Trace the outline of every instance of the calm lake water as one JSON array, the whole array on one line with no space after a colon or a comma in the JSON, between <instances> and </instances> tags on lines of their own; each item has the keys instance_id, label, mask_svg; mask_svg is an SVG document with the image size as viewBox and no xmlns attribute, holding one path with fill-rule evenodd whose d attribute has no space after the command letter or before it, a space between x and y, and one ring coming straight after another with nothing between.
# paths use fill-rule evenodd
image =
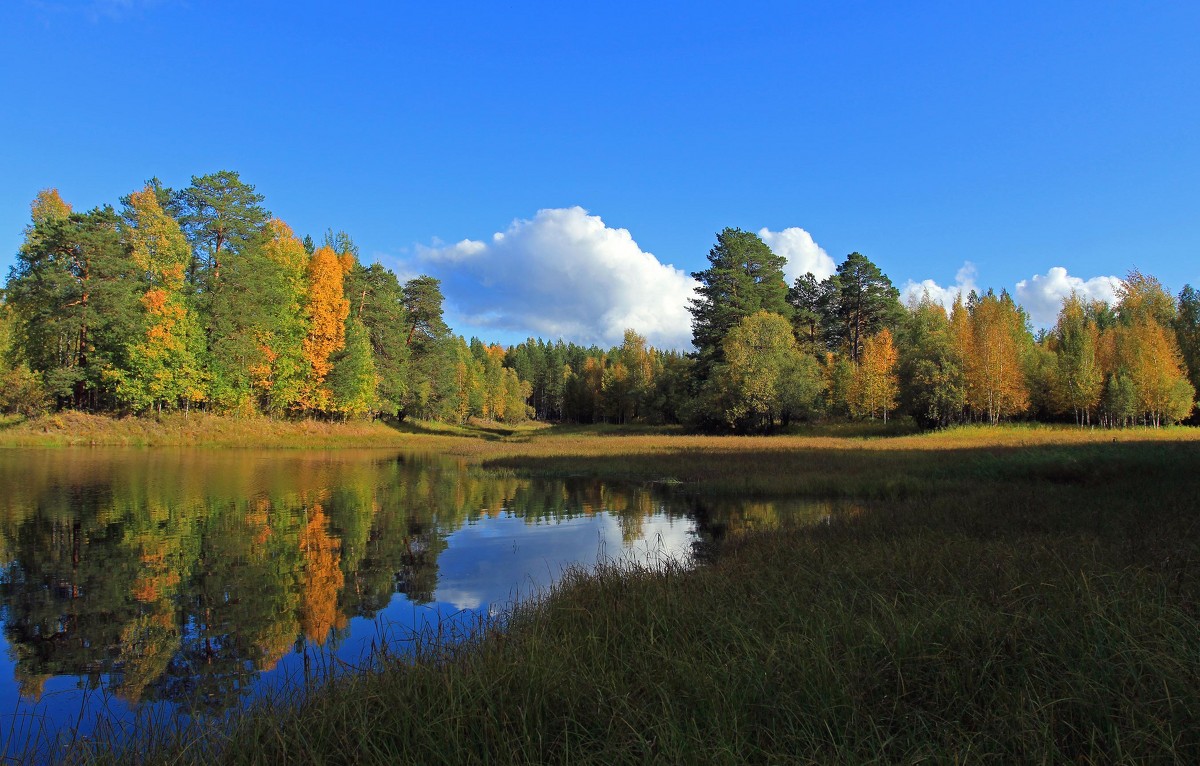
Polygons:
<instances>
[{"instance_id":1,"label":"calm lake water","mask_svg":"<svg viewBox=\"0 0 1200 766\"><path fill-rule=\"evenodd\" d=\"M270 690L302 688L334 669L363 665L380 646L402 653L420 633L453 636L480 615L501 613L517 599L532 596L558 580L565 568L612 560L686 560L716 535L780 524L782 518L810 523L828 518L829 507L802 503L708 502L667 486L617 484L589 479L528 479L481 469L446 457L382 451L293 451L70 449L0 451L0 759L35 752L47 761L68 736L121 736L142 726L168 726L199 717L222 716Z\"/></svg>"},{"instance_id":2,"label":"calm lake water","mask_svg":"<svg viewBox=\"0 0 1200 766\"><path fill-rule=\"evenodd\" d=\"M0 450L0 757L26 751L33 743L45 754L68 731L89 735L95 727L172 720L176 715L223 714L272 687L299 683L338 660L359 665L381 642L400 652L415 633L458 625L480 613L495 613L555 582L568 565L594 566L599 560L686 558L702 535L687 502L665 487L614 485L590 479L533 480L495 473L442 457L372 451L88 450Z\"/></svg>"}]
</instances>

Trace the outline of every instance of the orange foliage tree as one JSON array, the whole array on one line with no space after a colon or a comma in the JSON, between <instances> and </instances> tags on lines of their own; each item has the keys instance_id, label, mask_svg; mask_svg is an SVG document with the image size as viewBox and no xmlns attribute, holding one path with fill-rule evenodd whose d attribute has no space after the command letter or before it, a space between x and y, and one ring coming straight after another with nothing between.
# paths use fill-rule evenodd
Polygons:
<instances>
[{"instance_id":1,"label":"orange foliage tree","mask_svg":"<svg viewBox=\"0 0 1200 766\"><path fill-rule=\"evenodd\" d=\"M343 265L336 252L330 247L321 247L314 252L308 264L308 331L303 343L304 356L311 370L304 398L304 404L312 410L328 411L332 403L331 392L323 385L332 367L331 356L345 344L345 321L349 313L349 302L344 295L343 281L344 273Z\"/></svg>"}]
</instances>

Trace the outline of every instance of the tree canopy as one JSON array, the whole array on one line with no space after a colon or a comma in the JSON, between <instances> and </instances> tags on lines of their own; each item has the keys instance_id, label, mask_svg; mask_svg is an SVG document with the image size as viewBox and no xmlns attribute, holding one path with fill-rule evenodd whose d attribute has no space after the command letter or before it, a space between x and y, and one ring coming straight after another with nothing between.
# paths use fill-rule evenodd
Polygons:
<instances>
[{"instance_id":1,"label":"tree canopy","mask_svg":"<svg viewBox=\"0 0 1200 766\"><path fill-rule=\"evenodd\" d=\"M1033 335L1028 316L1006 291L972 292L947 308L926 297L903 306L889 277L865 255L852 251L825 280L808 273L785 285L784 260L753 233L730 227L718 233L690 305L694 350L653 348L637 328L627 328L619 344L609 348L533 338L509 347L454 335L444 319L441 282L428 274L402 281L380 263L364 265L352 236L331 226L317 240L268 215L261 195L232 170L198 176L176 193L154 178L122 199L119 212L108 205L76 212L54 188L38 192L0 303L0 411L33 415L52 407L124 413L200 409L238 415L425 418L457 422L466 420L681 423L703 428L768 431L801 419L911 417L924 426L1034 418L1112 427L1173 423L1193 416L1200 369L1200 299L1190 285L1173 298L1155 277L1135 269L1127 274L1114 305L1068 296L1053 327Z\"/></svg>"}]
</instances>

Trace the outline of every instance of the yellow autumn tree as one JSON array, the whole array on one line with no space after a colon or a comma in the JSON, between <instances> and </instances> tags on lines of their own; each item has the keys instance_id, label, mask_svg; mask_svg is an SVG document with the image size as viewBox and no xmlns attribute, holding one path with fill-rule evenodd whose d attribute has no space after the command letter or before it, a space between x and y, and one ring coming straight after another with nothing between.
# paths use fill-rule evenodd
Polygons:
<instances>
[{"instance_id":1,"label":"yellow autumn tree","mask_svg":"<svg viewBox=\"0 0 1200 766\"><path fill-rule=\"evenodd\" d=\"M178 223L161 207L155 187L148 185L129 196L121 225L122 238L146 288L140 302L144 313L145 333L128 349L129 361L127 370L113 372L117 385L117 395L127 404L138 411L200 401L205 398L205 374L200 360L204 339L194 313L188 307L183 293L185 268L190 258L190 249Z\"/></svg>"},{"instance_id":2,"label":"yellow autumn tree","mask_svg":"<svg viewBox=\"0 0 1200 766\"><path fill-rule=\"evenodd\" d=\"M302 242L285 222L277 218L268 221L263 230L262 255L277 267L279 272L273 300L279 303L273 307L273 321L256 328L255 340L262 355L249 368L253 386L259 391L269 412L281 413L301 402L309 375L309 367L303 344L307 331L306 315L308 299L307 269L309 257Z\"/></svg>"},{"instance_id":3,"label":"yellow autumn tree","mask_svg":"<svg viewBox=\"0 0 1200 766\"><path fill-rule=\"evenodd\" d=\"M951 346L953 351L954 359L960 369L965 369L967 365L967 360L972 354L973 337L970 314L964 305L961 293L957 296L949 314L949 326Z\"/></svg>"},{"instance_id":4,"label":"yellow autumn tree","mask_svg":"<svg viewBox=\"0 0 1200 766\"><path fill-rule=\"evenodd\" d=\"M57 188L47 188L38 192L31 204L31 219L34 224L57 218L66 218L72 211L71 206L62 199Z\"/></svg>"},{"instance_id":5,"label":"yellow autumn tree","mask_svg":"<svg viewBox=\"0 0 1200 766\"><path fill-rule=\"evenodd\" d=\"M506 352L503 346L496 344L485 347L485 356L483 360L484 394L484 405L483 416L488 419L501 420L506 420L506 402L504 387L504 369L503 364Z\"/></svg>"},{"instance_id":6,"label":"yellow autumn tree","mask_svg":"<svg viewBox=\"0 0 1200 766\"><path fill-rule=\"evenodd\" d=\"M1195 404L1195 390L1188 380L1174 335L1155 321L1143 321L1133 326L1119 336L1120 352L1136 393L1138 409L1144 414L1145 422L1156 427L1164 423L1176 422L1189 416Z\"/></svg>"},{"instance_id":7,"label":"yellow autumn tree","mask_svg":"<svg viewBox=\"0 0 1200 766\"><path fill-rule=\"evenodd\" d=\"M969 405L995 425L1003 418L1025 412L1031 403L1022 363L1022 345L1029 340L1020 315L1012 301L1005 295L998 297L990 293L979 300L970 313L971 334L966 366ZM955 323L952 313L952 329Z\"/></svg>"},{"instance_id":8,"label":"yellow autumn tree","mask_svg":"<svg viewBox=\"0 0 1200 766\"><path fill-rule=\"evenodd\" d=\"M890 330L884 328L864 341L859 363L856 365L849 400L851 414L857 417L868 416L873 418L880 414L886 424L888 412L898 407L899 381L896 373L897 353Z\"/></svg>"},{"instance_id":9,"label":"yellow autumn tree","mask_svg":"<svg viewBox=\"0 0 1200 766\"><path fill-rule=\"evenodd\" d=\"M1113 356L1111 364L1114 369L1107 384L1106 398L1111 401L1118 417L1133 416L1154 427L1189 417L1195 405L1195 390L1189 381L1175 335L1169 331L1176 309L1172 298L1158 280L1135 269L1126 276L1118 293L1119 301L1117 309L1119 324L1112 334Z\"/></svg>"},{"instance_id":10,"label":"yellow autumn tree","mask_svg":"<svg viewBox=\"0 0 1200 766\"><path fill-rule=\"evenodd\" d=\"M1092 414L1100 403L1104 379L1100 332L1095 322L1089 318L1084 301L1073 292L1063 303L1051 339L1056 361L1053 376L1053 397L1055 408L1060 414L1072 414L1079 425L1090 425Z\"/></svg>"},{"instance_id":11,"label":"yellow autumn tree","mask_svg":"<svg viewBox=\"0 0 1200 766\"><path fill-rule=\"evenodd\" d=\"M311 370L303 402L309 409L328 412L332 403L332 394L324 384L332 367L331 356L345 344L345 321L349 313L349 302L344 295L344 269L337 253L329 246L315 250L308 264L308 331L302 345L305 359Z\"/></svg>"}]
</instances>

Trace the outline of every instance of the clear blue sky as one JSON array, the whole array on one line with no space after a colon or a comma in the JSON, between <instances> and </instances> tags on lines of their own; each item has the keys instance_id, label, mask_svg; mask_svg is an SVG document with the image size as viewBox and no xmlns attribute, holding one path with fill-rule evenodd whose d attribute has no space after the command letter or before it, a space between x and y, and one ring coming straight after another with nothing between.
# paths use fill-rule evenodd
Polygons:
<instances>
[{"instance_id":1,"label":"clear blue sky","mask_svg":"<svg viewBox=\"0 0 1200 766\"><path fill-rule=\"evenodd\" d=\"M115 201L153 175L178 188L194 175L232 168L267 197L267 206L302 234L344 228L365 256L403 272L431 271L443 278L455 329L505 340L558 329L583 336L592 314L569 314L535 327L514 305L537 301L553 283L618 305L638 288L595 271L645 253L684 272L703 268L716 231L727 226L776 232L800 226L837 262L854 249L873 259L898 285L928 279L947 287L966 261L975 264L974 285L1010 289L1057 266L1079 279L1125 274L1132 265L1158 276L1173 293L1200 273L1200 3L795 3L625 3L371 2L265 4L208 0L6 0L0 8L0 269L8 273L35 192L53 185L78 209ZM598 234L581 213L558 229L537 211L577 206L604 221ZM614 250L607 228L628 230L637 247ZM567 279L579 236L582 280ZM483 242L453 255L444 245L465 239ZM603 319L614 326L637 315L631 308ZM507 231L505 247L496 246L492 234ZM653 268L637 284L658 284Z\"/></svg>"}]
</instances>

